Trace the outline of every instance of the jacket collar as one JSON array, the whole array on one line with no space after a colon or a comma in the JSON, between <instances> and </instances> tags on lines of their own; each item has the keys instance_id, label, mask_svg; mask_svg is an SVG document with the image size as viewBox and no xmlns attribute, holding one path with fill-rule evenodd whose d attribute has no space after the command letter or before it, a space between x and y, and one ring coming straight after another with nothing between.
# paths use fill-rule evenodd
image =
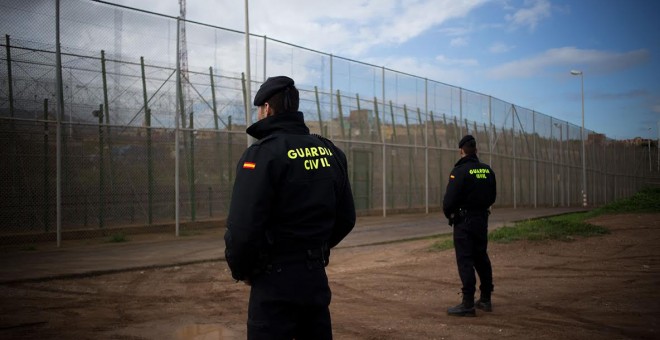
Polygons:
<instances>
[{"instance_id":1,"label":"jacket collar","mask_svg":"<svg viewBox=\"0 0 660 340\"><path fill-rule=\"evenodd\" d=\"M467 163L472 162L479 163L479 160L476 154L471 154L473 155L467 155L464 157L463 157L456 162L455 166L458 166Z\"/></svg>"},{"instance_id":2,"label":"jacket collar","mask_svg":"<svg viewBox=\"0 0 660 340\"><path fill-rule=\"evenodd\" d=\"M246 132L251 136L257 139L261 139L273 134L279 133L298 134L309 134L309 128L305 125L303 113L301 112L292 112L290 113L276 114L258 121L246 129Z\"/></svg>"}]
</instances>

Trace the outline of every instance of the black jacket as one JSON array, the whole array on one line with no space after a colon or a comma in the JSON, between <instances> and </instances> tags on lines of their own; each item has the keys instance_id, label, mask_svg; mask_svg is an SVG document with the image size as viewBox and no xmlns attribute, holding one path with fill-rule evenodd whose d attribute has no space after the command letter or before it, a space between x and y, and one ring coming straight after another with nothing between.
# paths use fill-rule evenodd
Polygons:
<instances>
[{"instance_id":1,"label":"black jacket","mask_svg":"<svg viewBox=\"0 0 660 340\"><path fill-rule=\"evenodd\" d=\"M333 248L353 229L355 222L355 208L347 173L347 162L344 153L328 140L310 134L301 112L272 115L255 123L245 131L258 140L245 151L238 164L225 235L225 256L234 278L238 280L248 279L275 252L293 252L324 247Z\"/></svg>"},{"instance_id":2,"label":"black jacket","mask_svg":"<svg viewBox=\"0 0 660 340\"><path fill-rule=\"evenodd\" d=\"M464 209L470 211L485 211L495 202L496 196L496 179L494 171L486 164L480 162L476 155L467 155L459 160L451 172L443 202L443 212L448 219L460 209Z\"/></svg>"}]
</instances>

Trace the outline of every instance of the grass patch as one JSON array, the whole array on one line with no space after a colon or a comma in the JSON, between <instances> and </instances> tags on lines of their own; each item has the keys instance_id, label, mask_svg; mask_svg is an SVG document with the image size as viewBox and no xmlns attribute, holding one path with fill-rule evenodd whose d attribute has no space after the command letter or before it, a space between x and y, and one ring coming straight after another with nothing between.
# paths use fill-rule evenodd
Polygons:
<instances>
[{"instance_id":1,"label":"grass patch","mask_svg":"<svg viewBox=\"0 0 660 340\"><path fill-rule=\"evenodd\" d=\"M586 214L588 218L606 214L635 213L660 213L660 188L645 188L628 198L619 200L593 210Z\"/></svg>"},{"instance_id":2,"label":"grass patch","mask_svg":"<svg viewBox=\"0 0 660 340\"><path fill-rule=\"evenodd\" d=\"M520 240L537 241L556 240L571 241L578 237L587 237L608 234L609 230L605 228L586 223L587 219L606 214L637 213L660 213L660 188L645 188L628 198L619 200L609 204L587 212L574 213L539 219L518 222L511 226L504 226L489 233L489 240L498 243L507 243ZM441 251L454 248L453 241L450 237L441 239L431 245L430 250L435 251Z\"/></svg>"},{"instance_id":3,"label":"grass patch","mask_svg":"<svg viewBox=\"0 0 660 340\"><path fill-rule=\"evenodd\" d=\"M128 240L127 236L123 233L115 233L117 234L112 234L108 240L108 242L112 243L116 243L127 242Z\"/></svg>"},{"instance_id":4,"label":"grass patch","mask_svg":"<svg viewBox=\"0 0 660 340\"><path fill-rule=\"evenodd\" d=\"M605 228L589 224L581 221L581 218L568 215L520 222L511 227L504 226L494 231L489 234L489 240L500 243L507 243L519 240L539 241L554 240L572 241L576 236L585 237L607 234L609 230Z\"/></svg>"},{"instance_id":5,"label":"grass patch","mask_svg":"<svg viewBox=\"0 0 660 340\"><path fill-rule=\"evenodd\" d=\"M442 237L431 245L429 250L432 251L442 251L455 248L454 247L454 245L453 240L451 235L449 236L444 236Z\"/></svg>"}]
</instances>

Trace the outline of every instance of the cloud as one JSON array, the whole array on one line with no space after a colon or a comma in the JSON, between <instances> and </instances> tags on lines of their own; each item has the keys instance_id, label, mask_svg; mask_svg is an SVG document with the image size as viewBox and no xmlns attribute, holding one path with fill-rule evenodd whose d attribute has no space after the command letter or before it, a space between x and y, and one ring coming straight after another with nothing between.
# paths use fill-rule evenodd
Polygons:
<instances>
[{"instance_id":1,"label":"cloud","mask_svg":"<svg viewBox=\"0 0 660 340\"><path fill-rule=\"evenodd\" d=\"M639 90L631 90L626 92L612 93L596 93L589 96L594 99L603 100L614 100L625 99L640 98L648 97L650 93L645 90L637 89Z\"/></svg>"},{"instance_id":2,"label":"cloud","mask_svg":"<svg viewBox=\"0 0 660 340\"><path fill-rule=\"evenodd\" d=\"M468 41L466 38L462 37L457 37L459 38L453 38L450 42L450 46L455 47L467 46L468 45Z\"/></svg>"},{"instance_id":3,"label":"cloud","mask_svg":"<svg viewBox=\"0 0 660 340\"><path fill-rule=\"evenodd\" d=\"M505 44L500 42L495 42L489 47L489 51L494 54L500 54L505 53L513 49L514 47L515 46Z\"/></svg>"},{"instance_id":4,"label":"cloud","mask_svg":"<svg viewBox=\"0 0 660 340\"><path fill-rule=\"evenodd\" d=\"M443 23L451 19L465 16L485 2L484 0L437 0L433 1L429 0L411 0L399 2L399 6L394 6L385 16L374 18L378 20L371 23L376 23L375 32L381 32L380 36L383 37L385 42L395 42L400 43L417 36L432 27Z\"/></svg>"},{"instance_id":5,"label":"cloud","mask_svg":"<svg viewBox=\"0 0 660 340\"><path fill-rule=\"evenodd\" d=\"M454 37L458 37L470 34L472 32L472 28L466 27L443 27L438 30L440 33L449 36Z\"/></svg>"},{"instance_id":6,"label":"cloud","mask_svg":"<svg viewBox=\"0 0 660 340\"><path fill-rule=\"evenodd\" d=\"M465 83L468 79L465 71L455 66L469 64L471 63L468 61L445 59L439 63L412 57L390 57L385 59L371 60L366 60L366 62L374 63L379 63L390 69L414 75L422 75L429 80L441 81L446 83L457 84Z\"/></svg>"},{"instance_id":7,"label":"cloud","mask_svg":"<svg viewBox=\"0 0 660 340\"><path fill-rule=\"evenodd\" d=\"M448 58L443 55L440 55L435 58L439 63L443 65L454 66L478 66L479 64L477 60L475 59L452 59Z\"/></svg>"},{"instance_id":8,"label":"cloud","mask_svg":"<svg viewBox=\"0 0 660 340\"><path fill-rule=\"evenodd\" d=\"M264 36L293 44L349 57L360 57L375 46L395 46L406 42L453 19L465 17L474 10L491 0L320 0L312 2L300 0L278 0L276 5L277 15L273 15L274 6L271 0L249 0L249 24L250 34ZM196 0L187 4L187 19L240 31L245 30L245 8L243 2L238 3L233 0ZM174 16L179 16L177 1L143 0L139 2L124 0L108 0L122 5L133 6ZM456 35L459 39L454 41L455 46L462 46L468 40L461 40L460 35Z\"/></svg>"},{"instance_id":9,"label":"cloud","mask_svg":"<svg viewBox=\"0 0 660 340\"><path fill-rule=\"evenodd\" d=\"M525 59L521 59L503 64L490 69L486 73L489 78L499 79L510 78L525 78L538 75L550 68L561 66L567 69L582 66L592 72L597 73L609 73L634 67L645 63L650 60L650 52L645 49L636 50L622 53L596 50L580 49L573 47L563 47L548 50L538 55Z\"/></svg>"},{"instance_id":10,"label":"cloud","mask_svg":"<svg viewBox=\"0 0 660 340\"><path fill-rule=\"evenodd\" d=\"M550 17L551 11L551 6L549 0L526 0L525 4L530 6L530 7L519 9L513 14L506 15L505 19L513 25L513 28L522 27L528 27L530 31L534 31L539 22L540 21L545 18Z\"/></svg>"},{"instance_id":11,"label":"cloud","mask_svg":"<svg viewBox=\"0 0 660 340\"><path fill-rule=\"evenodd\" d=\"M309 2L300 0L277 0L277 16L272 15L273 5L271 1L263 0L251 0L249 4L250 16L250 33L257 35L263 35L294 44L348 56L359 56L374 46L402 44L449 20L466 16L472 11L489 0L331 0ZM196 12L188 11L190 19L238 30L244 29L244 6L237 6L234 0L208 1L209 5L196 4ZM199 8L215 8L224 10L213 10L199 11Z\"/></svg>"}]
</instances>

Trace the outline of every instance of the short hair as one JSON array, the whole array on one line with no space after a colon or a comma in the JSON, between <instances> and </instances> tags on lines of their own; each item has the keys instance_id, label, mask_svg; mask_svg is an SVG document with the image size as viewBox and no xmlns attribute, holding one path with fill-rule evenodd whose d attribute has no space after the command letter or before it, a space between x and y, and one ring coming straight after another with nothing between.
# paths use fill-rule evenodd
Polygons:
<instances>
[{"instance_id":1,"label":"short hair","mask_svg":"<svg viewBox=\"0 0 660 340\"><path fill-rule=\"evenodd\" d=\"M290 112L297 112L299 108L299 92L295 86L291 85L284 90L277 93L264 102L267 102L275 114Z\"/></svg>"},{"instance_id":2,"label":"short hair","mask_svg":"<svg viewBox=\"0 0 660 340\"><path fill-rule=\"evenodd\" d=\"M477 153L476 140L472 139L466 142L465 142L461 148L466 155L476 154Z\"/></svg>"}]
</instances>

